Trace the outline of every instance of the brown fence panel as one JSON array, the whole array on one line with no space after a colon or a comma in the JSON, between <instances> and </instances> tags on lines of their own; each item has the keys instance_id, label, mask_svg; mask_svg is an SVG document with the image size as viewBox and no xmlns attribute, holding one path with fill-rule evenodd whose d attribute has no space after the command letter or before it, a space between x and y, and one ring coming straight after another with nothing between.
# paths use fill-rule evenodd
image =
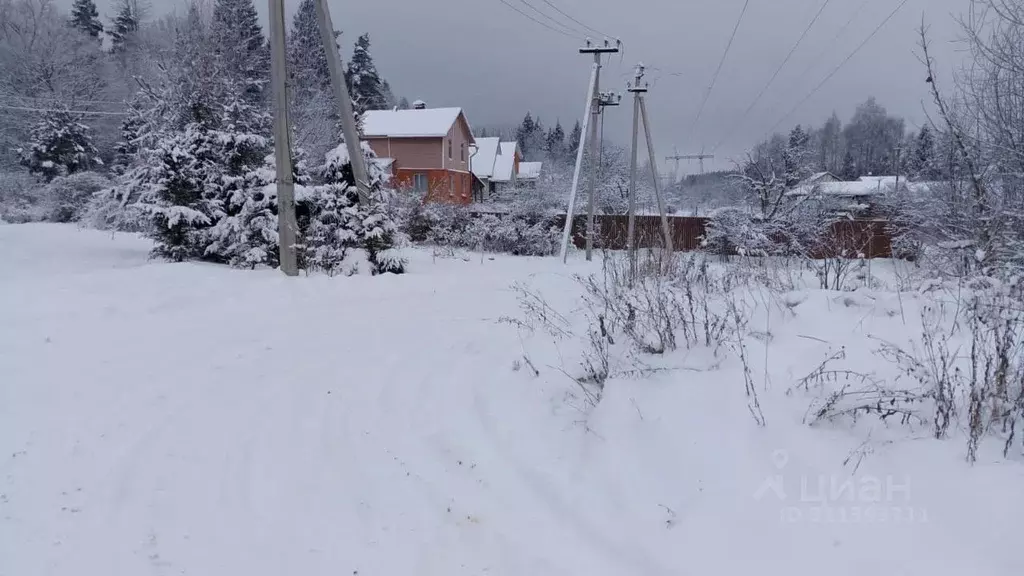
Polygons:
<instances>
[{"instance_id":1,"label":"brown fence panel","mask_svg":"<svg viewBox=\"0 0 1024 576\"><path fill-rule=\"evenodd\" d=\"M892 244L885 220L842 220L832 226L832 237L812 252L812 258L843 257L892 258ZM669 222L672 232L674 249L678 251L698 251L708 223L708 218L697 217L669 216ZM626 215L602 215L595 215L596 230L595 249L625 250L627 242L628 219ZM663 245L660 217L647 215L636 216L636 229L637 247L642 248L659 247ZM572 243L579 249L585 248L586 215L573 217ZM559 227L564 226L564 215L555 221Z\"/></svg>"}]
</instances>

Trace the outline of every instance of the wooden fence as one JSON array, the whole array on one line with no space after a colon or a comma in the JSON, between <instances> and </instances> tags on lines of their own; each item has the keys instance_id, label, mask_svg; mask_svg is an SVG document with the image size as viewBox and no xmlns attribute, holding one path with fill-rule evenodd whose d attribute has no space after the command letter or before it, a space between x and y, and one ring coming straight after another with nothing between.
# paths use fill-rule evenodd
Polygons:
<instances>
[{"instance_id":1,"label":"wooden fence","mask_svg":"<svg viewBox=\"0 0 1024 576\"><path fill-rule=\"evenodd\" d=\"M841 220L832 225L832 238L824 242L813 251L811 257L822 258L839 256L873 258L892 258L892 242L884 220ZM692 251L700 249L702 239L706 231L708 219L700 217L669 216L668 220L672 232L673 248L678 251ZM624 215L595 215L596 233L595 248L615 250L625 250L627 242L628 217ZM636 235L638 248L648 248L663 245L660 216L636 216ZM586 216L576 216L573 221L572 236L574 245L582 250L585 246ZM564 226L564 216L558 222L558 226Z\"/></svg>"}]
</instances>

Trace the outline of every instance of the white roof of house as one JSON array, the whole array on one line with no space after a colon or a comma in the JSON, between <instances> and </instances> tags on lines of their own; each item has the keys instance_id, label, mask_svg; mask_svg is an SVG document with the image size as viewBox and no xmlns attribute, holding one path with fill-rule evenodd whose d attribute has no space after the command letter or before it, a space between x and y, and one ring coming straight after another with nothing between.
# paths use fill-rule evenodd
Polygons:
<instances>
[{"instance_id":1,"label":"white roof of house","mask_svg":"<svg viewBox=\"0 0 1024 576\"><path fill-rule=\"evenodd\" d=\"M817 194L824 196L843 197L852 197L882 195L893 191L896 187L896 176L867 176L856 181L820 182L796 187L788 194L796 196L807 196ZM923 183L908 183L905 178L900 178L900 187L916 190L922 187Z\"/></svg>"},{"instance_id":2,"label":"white roof of house","mask_svg":"<svg viewBox=\"0 0 1024 576\"><path fill-rule=\"evenodd\" d=\"M500 151L494 163L494 168L491 180L497 182L510 182L513 178L514 162L517 146L517 142L500 142Z\"/></svg>"},{"instance_id":3,"label":"white roof of house","mask_svg":"<svg viewBox=\"0 0 1024 576\"><path fill-rule=\"evenodd\" d=\"M528 179L536 179L540 177L543 164L542 162L521 162L519 166L518 175L519 178Z\"/></svg>"},{"instance_id":4,"label":"white roof of house","mask_svg":"<svg viewBox=\"0 0 1024 576\"><path fill-rule=\"evenodd\" d=\"M461 113L461 108L433 108L435 109L387 110L375 110L365 112L362 117L362 129L364 137L441 137L446 136Z\"/></svg>"},{"instance_id":5,"label":"white roof of house","mask_svg":"<svg viewBox=\"0 0 1024 576\"><path fill-rule=\"evenodd\" d=\"M479 138L475 140L477 148L477 152L473 155L471 161L472 171L478 178L485 179L489 179L493 176L496 159L499 154L500 146L500 138L497 137Z\"/></svg>"}]
</instances>

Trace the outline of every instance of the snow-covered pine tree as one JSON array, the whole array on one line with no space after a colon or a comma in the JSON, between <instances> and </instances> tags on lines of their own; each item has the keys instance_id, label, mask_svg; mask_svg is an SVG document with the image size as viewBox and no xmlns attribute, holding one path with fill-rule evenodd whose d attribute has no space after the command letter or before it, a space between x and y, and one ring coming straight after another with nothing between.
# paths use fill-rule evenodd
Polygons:
<instances>
[{"instance_id":1,"label":"snow-covered pine tree","mask_svg":"<svg viewBox=\"0 0 1024 576\"><path fill-rule=\"evenodd\" d=\"M371 202L369 206L359 206L351 165L346 146L342 144L328 153L320 172L325 184L311 188L300 199L299 211L305 246L305 263L308 269L321 271L330 274L357 272L361 261L365 261L373 274L404 272L406 262L395 246L398 241L399 231L388 210L389 195L393 193L388 187L387 174L375 161L374 152L364 143L362 147L366 160L370 184Z\"/></svg>"},{"instance_id":2,"label":"snow-covered pine tree","mask_svg":"<svg viewBox=\"0 0 1024 576\"><path fill-rule=\"evenodd\" d=\"M118 12L111 25L106 31L111 40L112 50L117 51L122 50L130 39L139 29L141 17L138 0L120 0L117 5Z\"/></svg>"},{"instance_id":3,"label":"snow-covered pine tree","mask_svg":"<svg viewBox=\"0 0 1024 576\"><path fill-rule=\"evenodd\" d=\"M330 76L317 18L314 0L302 0L294 17L287 45L289 64L292 80L290 93L295 131L295 143L309 153L317 165L321 164L326 152L336 145L339 133L333 95L330 86Z\"/></svg>"},{"instance_id":4,"label":"snow-covered pine tree","mask_svg":"<svg viewBox=\"0 0 1024 576\"><path fill-rule=\"evenodd\" d=\"M580 122L577 120L569 136L567 145L569 154L574 158L577 154L582 138L582 132Z\"/></svg>"},{"instance_id":5,"label":"snow-covered pine tree","mask_svg":"<svg viewBox=\"0 0 1024 576\"><path fill-rule=\"evenodd\" d=\"M790 131L788 144L784 152L785 186L791 189L810 176L812 172L810 150L809 144L810 140L809 136L799 124Z\"/></svg>"},{"instance_id":6,"label":"snow-covered pine tree","mask_svg":"<svg viewBox=\"0 0 1024 576\"><path fill-rule=\"evenodd\" d=\"M56 177L87 169L96 164L101 164L98 153L91 139L89 127L81 123L77 117L67 110L54 110L45 113L30 131L30 144L27 148L19 149L20 163L29 169L31 173L40 175L48 181Z\"/></svg>"},{"instance_id":7,"label":"snow-covered pine tree","mask_svg":"<svg viewBox=\"0 0 1024 576\"><path fill-rule=\"evenodd\" d=\"M203 258L210 241L209 228L224 215L218 201L220 195L214 184L219 170L217 164L218 145L211 133L201 125L191 124L182 132L175 132L162 139L153 151L150 163L142 165L126 176L133 181L124 183L142 190L141 197L134 206L149 222L149 235L156 243L151 255L179 262Z\"/></svg>"},{"instance_id":8,"label":"snow-covered pine tree","mask_svg":"<svg viewBox=\"0 0 1024 576\"><path fill-rule=\"evenodd\" d=\"M386 86L379 74L370 52L370 39L368 34L363 34L357 40L352 57L347 67L345 75L357 114L369 110L380 110L389 108L389 98Z\"/></svg>"},{"instance_id":9,"label":"snow-covered pine tree","mask_svg":"<svg viewBox=\"0 0 1024 576\"><path fill-rule=\"evenodd\" d=\"M555 127L549 130L545 138L545 142L548 160L550 164L560 164L565 160L566 152L565 133L560 123L557 119Z\"/></svg>"},{"instance_id":10,"label":"snow-covered pine tree","mask_svg":"<svg viewBox=\"0 0 1024 576\"><path fill-rule=\"evenodd\" d=\"M275 180L273 169L267 167L266 158L270 151L270 140L267 136L271 122L270 114L260 105L249 102L246 98L246 82L225 80L226 86L219 127L211 132L217 147L218 167L220 171L215 180L219 198L219 205L223 207L224 217L215 223L210 232L211 242L204 253L207 258L240 266L253 267L257 265L278 266L277 244L276 190L272 198L267 189Z\"/></svg>"},{"instance_id":11,"label":"snow-covered pine tree","mask_svg":"<svg viewBox=\"0 0 1024 576\"><path fill-rule=\"evenodd\" d=\"M71 13L71 22L72 26L93 37L98 37L99 33L103 31L103 26L99 19L99 14L96 6L94 0L75 0Z\"/></svg>"},{"instance_id":12,"label":"snow-covered pine tree","mask_svg":"<svg viewBox=\"0 0 1024 576\"><path fill-rule=\"evenodd\" d=\"M270 56L269 45L264 38L258 15L252 0L216 0L213 11L213 20L210 32L213 47L226 76L246 82L245 95L249 101L264 101L263 86L269 81L270 69Z\"/></svg>"},{"instance_id":13,"label":"snow-covered pine tree","mask_svg":"<svg viewBox=\"0 0 1024 576\"><path fill-rule=\"evenodd\" d=\"M291 32L288 38L287 46L288 62L296 96L313 89L330 91L330 78L328 64L319 28L314 0L302 0L293 19ZM302 101L298 97L295 101Z\"/></svg>"},{"instance_id":14,"label":"snow-covered pine tree","mask_svg":"<svg viewBox=\"0 0 1024 576\"><path fill-rule=\"evenodd\" d=\"M533 136L537 129L537 125L534 120L530 112L527 112L523 120L516 130L515 134L515 138L519 145L520 150L524 157L533 152L532 146Z\"/></svg>"},{"instance_id":15,"label":"snow-covered pine tree","mask_svg":"<svg viewBox=\"0 0 1024 576\"><path fill-rule=\"evenodd\" d=\"M939 172L936 159L936 144L933 132L929 126L924 125L915 138L913 147L908 164L911 178L929 180L939 177Z\"/></svg>"}]
</instances>

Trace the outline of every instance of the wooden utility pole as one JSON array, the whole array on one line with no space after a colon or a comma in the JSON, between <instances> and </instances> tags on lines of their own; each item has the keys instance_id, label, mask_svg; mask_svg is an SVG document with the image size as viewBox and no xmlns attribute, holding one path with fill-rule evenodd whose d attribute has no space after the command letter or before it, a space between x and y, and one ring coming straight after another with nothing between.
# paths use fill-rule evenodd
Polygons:
<instances>
[{"instance_id":1,"label":"wooden utility pole","mask_svg":"<svg viewBox=\"0 0 1024 576\"><path fill-rule=\"evenodd\" d=\"M673 252L672 233L668 220L660 188L656 157L648 115L643 94L638 94L637 97L639 104L641 119L643 124L648 150L655 195L661 219L665 243L665 249L667 253L667 257L663 259L663 264L667 267Z\"/></svg>"},{"instance_id":2,"label":"wooden utility pole","mask_svg":"<svg viewBox=\"0 0 1024 576\"><path fill-rule=\"evenodd\" d=\"M294 178L291 153L291 140L288 101L285 36L285 21L283 0L269 0L273 95L274 103L274 123L276 170L278 202L279 256L281 270L288 276L298 276L298 262L296 250L297 228L294 189Z\"/></svg>"},{"instance_id":3,"label":"wooden utility pole","mask_svg":"<svg viewBox=\"0 0 1024 576\"><path fill-rule=\"evenodd\" d=\"M590 120L589 112L591 108L598 75L599 64L593 64L588 88L581 132L581 140L578 144L577 155L572 184L567 205L567 210L560 256L564 264L567 260L568 247L570 242L577 193L586 143L585 137L588 132L588 124Z\"/></svg>"},{"instance_id":4,"label":"wooden utility pole","mask_svg":"<svg viewBox=\"0 0 1024 576\"><path fill-rule=\"evenodd\" d=\"M586 260L591 262L592 258L595 228L596 194L598 170L597 161L599 152L598 125L602 108L601 103L600 81L601 59L604 54L612 54L620 52L619 45L613 46L606 39L603 46L593 46L588 39L586 47L578 49L581 54L593 54L596 73L590 108L591 123L590 127L591 167L589 183L588 212L586 238Z\"/></svg>"},{"instance_id":5,"label":"wooden utility pole","mask_svg":"<svg viewBox=\"0 0 1024 576\"><path fill-rule=\"evenodd\" d=\"M627 250L629 262L630 282L635 279L637 271L637 265L635 239L636 181L636 177L638 158L638 138L640 119L640 95L647 92L647 85L640 85L644 74L644 67L641 63L635 67L635 79L628 89L634 95L629 183L628 194L628 213Z\"/></svg>"},{"instance_id":6,"label":"wooden utility pole","mask_svg":"<svg viewBox=\"0 0 1024 576\"><path fill-rule=\"evenodd\" d=\"M678 155L678 153L671 156L667 156L665 160L675 160L676 164L676 169L678 172L678 162L681 160L698 160L700 165L700 172L703 176L705 172L704 167L704 159L713 159L715 158L714 154L704 154L703 152L699 154Z\"/></svg>"},{"instance_id":7,"label":"wooden utility pole","mask_svg":"<svg viewBox=\"0 0 1024 576\"><path fill-rule=\"evenodd\" d=\"M326 0L315 0L316 11L330 75L330 79L347 149L356 183L360 204L365 206L370 202L369 191L369 184L365 162L362 152L351 99L344 77L341 58L339 53L334 29Z\"/></svg>"}]
</instances>

